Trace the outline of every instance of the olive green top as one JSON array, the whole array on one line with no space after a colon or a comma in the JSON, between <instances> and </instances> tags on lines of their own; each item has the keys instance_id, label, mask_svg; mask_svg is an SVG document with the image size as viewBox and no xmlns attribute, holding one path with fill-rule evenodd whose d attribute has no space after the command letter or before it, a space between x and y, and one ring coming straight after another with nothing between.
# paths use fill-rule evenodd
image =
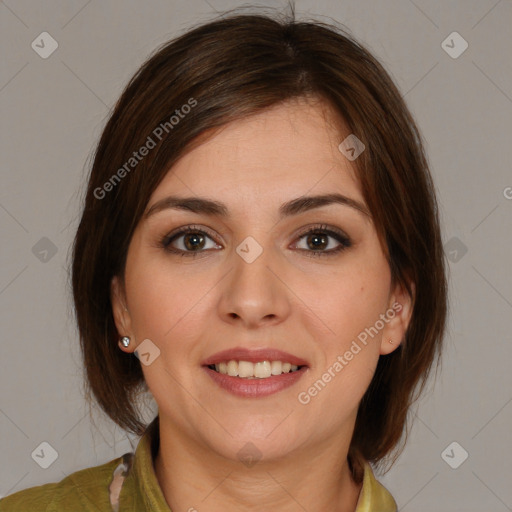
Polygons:
<instances>
[{"instance_id":1,"label":"olive green top","mask_svg":"<svg viewBox=\"0 0 512 512\"><path fill-rule=\"evenodd\" d=\"M57 483L46 484L20 491L0 500L0 512L76 512L80 511L93 512L171 512L160 487L154 471L153 461L158 451L158 416L151 424L140 440L135 453L128 453L105 464L75 472ZM365 464L362 489L355 512L397 512L397 506L392 496L375 478L369 464ZM192 503L191 510L195 510Z\"/></svg>"}]
</instances>

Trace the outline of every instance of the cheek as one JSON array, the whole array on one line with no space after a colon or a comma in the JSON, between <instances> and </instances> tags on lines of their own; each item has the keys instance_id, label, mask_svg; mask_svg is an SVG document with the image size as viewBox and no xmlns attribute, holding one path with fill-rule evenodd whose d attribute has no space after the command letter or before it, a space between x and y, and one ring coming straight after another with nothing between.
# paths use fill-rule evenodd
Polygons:
<instances>
[{"instance_id":1,"label":"cheek","mask_svg":"<svg viewBox=\"0 0 512 512\"><path fill-rule=\"evenodd\" d=\"M317 366L311 369L311 378L304 384L302 400L311 400L312 410L322 415L327 425L336 426L341 421L345 421L348 415L355 415L360 401L371 383L380 355L381 334L370 330L385 311L389 292L387 276L374 272L357 272L346 273L339 282L329 279L330 293L326 295L318 314L331 331L328 336L317 336L318 355ZM304 403L299 396L300 404ZM324 411L331 411L328 415Z\"/></svg>"},{"instance_id":2,"label":"cheek","mask_svg":"<svg viewBox=\"0 0 512 512\"><path fill-rule=\"evenodd\" d=\"M312 278L308 276L297 285L297 293L306 306L305 311L310 308L322 322L317 323L321 327L329 346L340 350L354 339L367 328L374 325L380 314L384 313L387 307L390 285L390 272L386 261L381 259L354 257L338 268L320 275L316 275Z\"/></svg>"},{"instance_id":3,"label":"cheek","mask_svg":"<svg viewBox=\"0 0 512 512\"><path fill-rule=\"evenodd\" d=\"M187 399L180 391L183 387L174 385L174 379L189 389L193 386L188 370L190 358L199 357L197 341L204 330L206 310L208 303L204 296L214 283L214 278L210 284L207 275L189 274L180 267L161 257L153 257L146 253L144 257L136 255L127 261L126 276L126 287L129 301L132 326L137 343L149 338L158 347L160 356L150 365L142 367L146 383L160 407L168 409L171 404L185 410Z\"/></svg>"},{"instance_id":4,"label":"cheek","mask_svg":"<svg viewBox=\"0 0 512 512\"><path fill-rule=\"evenodd\" d=\"M332 411L330 419L332 423L337 424L340 420L344 420L347 416L355 415L361 400L368 388L374 375L379 356L366 347L360 353L355 355L351 361L346 361L345 364L338 362L343 368L337 372L334 368L325 371L320 380L323 382L329 376L330 380L321 391L322 396L319 399L317 406L319 410L328 411ZM316 386L321 388L323 384L319 384L317 379Z\"/></svg>"},{"instance_id":5,"label":"cheek","mask_svg":"<svg viewBox=\"0 0 512 512\"><path fill-rule=\"evenodd\" d=\"M132 326L137 340L148 338L155 340L161 339L163 334L172 327L174 323L173 312L179 313L173 305L179 302L178 294L172 292L174 288L170 286L174 278L172 273L156 260L143 256L144 252L140 251L137 246L137 242L134 238L128 255L125 274L126 289L129 303Z\"/></svg>"},{"instance_id":6,"label":"cheek","mask_svg":"<svg viewBox=\"0 0 512 512\"><path fill-rule=\"evenodd\" d=\"M379 359L381 336L381 332L374 329L381 315L386 311L390 286L390 270L385 260L374 258L372 262L360 260L351 267L350 271L338 277L338 281L333 281L334 288L326 305L328 309L327 319L335 333L335 342L323 346L326 356L325 367L320 370L323 374L322 381L329 380L330 392L325 394L325 402L335 410L343 404L342 410L355 410L371 382Z\"/></svg>"},{"instance_id":7,"label":"cheek","mask_svg":"<svg viewBox=\"0 0 512 512\"><path fill-rule=\"evenodd\" d=\"M178 338L184 343L200 325L199 319L206 305L205 297L208 291L215 283L215 276L193 272L187 272L186 265L182 266L172 264L165 258L147 256L143 258L135 256L127 261L126 276L126 285L129 298L132 326L138 341L147 338L154 340L163 349L170 340Z\"/></svg>"}]
</instances>

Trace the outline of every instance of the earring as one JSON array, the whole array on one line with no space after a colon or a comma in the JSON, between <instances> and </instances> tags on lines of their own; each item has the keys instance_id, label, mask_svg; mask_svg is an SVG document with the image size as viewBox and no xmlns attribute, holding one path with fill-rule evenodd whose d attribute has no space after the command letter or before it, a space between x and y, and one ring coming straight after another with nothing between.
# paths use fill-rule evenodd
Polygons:
<instances>
[{"instance_id":1,"label":"earring","mask_svg":"<svg viewBox=\"0 0 512 512\"><path fill-rule=\"evenodd\" d=\"M124 347L128 347L130 343L130 338L126 336L124 336L121 338L121 342Z\"/></svg>"},{"instance_id":2,"label":"earring","mask_svg":"<svg viewBox=\"0 0 512 512\"><path fill-rule=\"evenodd\" d=\"M388 340L389 343L393 344L394 343L392 339Z\"/></svg>"}]
</instances>

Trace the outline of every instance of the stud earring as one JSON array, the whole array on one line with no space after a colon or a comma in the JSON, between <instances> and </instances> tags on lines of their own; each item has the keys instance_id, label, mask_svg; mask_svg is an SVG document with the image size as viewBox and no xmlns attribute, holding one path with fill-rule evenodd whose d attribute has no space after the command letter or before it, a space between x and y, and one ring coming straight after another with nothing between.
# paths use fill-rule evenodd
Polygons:
<instances>
[{"instance_id":1,"label":"stud earring","mask_svg":"<svg viewBox=\"0 0 512 512\"><path fill-rule=\"evenodd\" d=\"M389 343L393 344L394 343L392 339L388 340Z\"/></svg>"},{"instance_id":2,"label":"stud earring","mask_svg":"<svg viewBox=\"0 0 512 512\"><path fill-rule=\"evenodd\" d=\"M124 347L128 347L130 343L130 338L126 336L124 336L121 338L121 342Z\"/></svg>"}]
</instances>

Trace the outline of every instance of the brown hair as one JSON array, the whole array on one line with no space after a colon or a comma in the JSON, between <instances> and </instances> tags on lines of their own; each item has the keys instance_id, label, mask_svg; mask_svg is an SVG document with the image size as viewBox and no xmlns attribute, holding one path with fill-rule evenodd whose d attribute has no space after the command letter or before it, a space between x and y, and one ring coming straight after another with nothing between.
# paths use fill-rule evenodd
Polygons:
<instances>
[{"instance_id":1,"label":"brown hair","mask_svg":"<svg viewBox=\"0 0 512 512\"><path fill-rule=\"evenodd\" d=\"M110 284L114 275L123 277L126 254L134 230L146 208L150 196L176 160L221 126L264 110L285 101L307 97L325 100L367 148L354 163L365 199L390 266L393 284L401 283L413 299L412 317L402 345L389 355L381 356L373 379L360 405L348 458L356 471L362 459L378 464L394 450L407 432L407 412L423 389L434 362L439 360L447 312L447 287L444 256L434 187L417 127L392 79L375 58L342 28L316 21L306 22L260 14L233 14L196 27L161 47L142 66L127 85L108 120L94 156L82 216L73 246L72 277L73 295L89 390L112 420L126 430L142 435L146 428L136 404L141 390L147 389L138 359L119 350L110 297ZM148 143L150 137L156 146L135 162L133 153Z\"/></svg>"}]
</instances>

